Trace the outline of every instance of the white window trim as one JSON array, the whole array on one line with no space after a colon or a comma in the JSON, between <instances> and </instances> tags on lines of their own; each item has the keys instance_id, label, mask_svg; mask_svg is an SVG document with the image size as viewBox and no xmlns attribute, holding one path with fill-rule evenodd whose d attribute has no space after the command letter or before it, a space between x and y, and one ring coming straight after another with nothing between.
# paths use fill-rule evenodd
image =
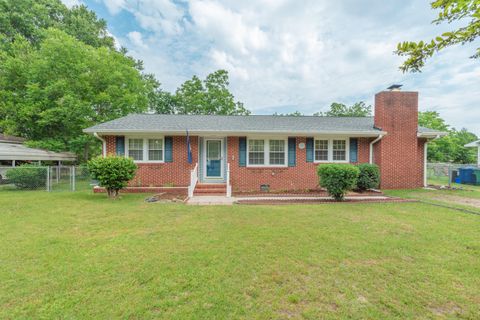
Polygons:
<instances>
[{"instance_id":1,"label":"white window trim","mask_svg":"<svg viewBox=\"0 0 480 320\"><path fill-rule=\"evenodd\" d=\"M132 139L142 139L143 141L143 160L134 160L135 163L164 163L165 161L165 141L164 136L147 137L141 136L128 136L130 137L125 137L125 157L128 158L129 156L129 140ZM164 160L147 160L149 155L148 142L149 139L161 139L162 141L162 159Z\"/></svg>"},{"instance_id":2,"label":"white window trim","mask_svg":"<svg viewBox=\"0 0 480 320\"><path fill-rule=\"evenodd\" d=\"M320 137L314 137L313 146L313 153L314 163L349 163L350 161L350 154L349 150L350 142L350 138L348 137L322 137L318 136ZM317 140L328 140L328 160L316 160L315 157L315 141ZM346 142L346 150L345 148L346 155L346 159L344 160L333 160L333 140L345 140Z\"/></svg>"},{"instance_id":3,"label":"white window trim","mask_svg":"<svg viewBox=\"0 0 480 320\"><path fill-rule=\"evenodd\" d=\"M256 136L246 137L247 141L246 152L247 167L258 168L263 168L267 167L272 168L276 168L274 167L281 168L288 167L288 138L282 137L272 137ZM249 164L249 140L264 140L264 164ZM284 149L285 159L285 164L270 164L270 140L280 140L284 141L285 151Z\"/></svg>"}]
</instances>

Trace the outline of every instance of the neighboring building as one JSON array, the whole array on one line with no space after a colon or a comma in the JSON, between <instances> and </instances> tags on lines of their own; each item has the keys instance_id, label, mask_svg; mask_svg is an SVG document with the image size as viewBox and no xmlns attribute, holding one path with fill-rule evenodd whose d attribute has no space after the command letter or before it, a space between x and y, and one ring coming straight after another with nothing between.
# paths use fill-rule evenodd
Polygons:
<instances>
[{"instance_id":1,"label":"neighboring building","mask_svg":"<svg viewBox=\"0 0 480 320\"><path fill-rule=\"evenodd\" d=\"M479 140L472 142L465 145L463 146L466 147L472 147L477 148L477 166L480 167L480 140Z\"/></svg>"},{"instance_id":2,"label":"neighboring building","mask_svg":"<svg viewBox=\"0 0 480 320\"><path fill-rule=\"evenodd\" d=\"M375 95L375 117L264 116L260 115L240 116L135 114L94 126L83 130L96 136L103 141L103 155L115 154L133 158L139 166L136 177L130 183L131 191L142 191L142 188L171 186L188 189L190 195L195 192L222 192L257 191L261 189L279 190L310 189L318 187L317 166L326 163L377 163L381 172L381 189L415 188L425 186L426 148L428 140L441 136L441 132L418 126L418 92L384 91ZM188 145L191 151L191 163L189 159Z\"/></svg>"},{"instance_id":3,"label":"neighboring building","mask_svg":"<svg viewBox=\"0 0 480 320\"><path fill-rule=\"evenodd\" d=\"M59 164L63 161L67 161L69 162L76 161L76 155L69 152L64 152L60 153L39 149L26 147L23 143L24 139L19 137L9 136L0 134L0 182L4 177L6 171L11 168L24 163L29 163L33 162L37 163L46 161L51 162L56 162Z\"/></svg>"}]
</instances>

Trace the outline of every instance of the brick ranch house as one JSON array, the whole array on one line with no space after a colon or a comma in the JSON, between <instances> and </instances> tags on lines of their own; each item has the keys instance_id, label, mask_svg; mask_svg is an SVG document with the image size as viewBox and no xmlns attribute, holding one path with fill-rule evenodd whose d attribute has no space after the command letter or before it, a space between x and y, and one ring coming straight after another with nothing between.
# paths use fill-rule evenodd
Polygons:
<instances>
[{"instance_id":1,"label":"brick ranch house","mask_svg":"<svg viewBox=\"0 0 480 320\"><path fill-rule=\"evenodd\" d=\"M139 167L136 176L130 183L128 190L138 192L168 190L188 193L189 195L205 193L221 193L229 196L235 192L268 190L294 190L318 188L317 166L326 163L375 163L380 167L382 189L418 188L426 184L426 153L428 141L445 133L418 126L418 92L383 91L375 95L375 117L266 116L262 115L236 116L134 114L85 129L86 133L93 134L103 142L103 155L119 155L133 158Z\"/></svg>"}]
</instances>

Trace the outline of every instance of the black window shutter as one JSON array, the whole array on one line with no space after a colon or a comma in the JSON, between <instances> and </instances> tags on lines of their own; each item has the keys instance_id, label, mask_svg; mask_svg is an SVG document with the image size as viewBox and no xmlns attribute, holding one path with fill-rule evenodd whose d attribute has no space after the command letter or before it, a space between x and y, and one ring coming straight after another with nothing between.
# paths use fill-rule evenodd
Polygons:
<instances>
[{"instance_id":1,"label":"black window shutter","mask_svg":"<svg viewBox=\"0 0 480 320\"><path fill-rule=\"evenodd\" d=\"M308 138L306 138L306 162L313 162L314 160L314 139L310 137Z\"/></svg>"},{"instance_id":2,"label":"black window shutter","mask_svg":"<svg viewBox=\"0 0 480 320\"><path fill-rule=\"evenodd\" d=\"M241 167L245 167L246 165L246 137L239 137L239 166Z\"/></svg>"},{"instance_id":3,"label":"black window shutter","mask_svg":"<svg viewBox=\"0 0 480 320\"><path fill-rule=\"evenodd\" d=\"M288 138L288 166L291 167L295 167L296 165L296 138L292 137L290 138Z\"/></svg>"},{"instance_id":4,"label":"black window shutter","mask_svg":"<svg viewBox=\"0 0 480 320\"><path fill-rule=\"evenodd\" d=\"M115 144L116 154L118 156L124 156L125 154L125 137L123 136L118 136L117 135Z\"/></svg>"},{"instance_id":5,"label":"black window shutter","mask_svg":"<svg viewBox=\"0 0 480 320\"><path fill-rule=\"evenodd\" d=\"M355 163L358 162L358 139L356 138L350 138L350 145L349 149L350 157L350 161L351 163Z\"/></svg>"},{"instance_id":6,"label":"black window shutter","mask_svg":"<svg viewBox=\"0 0 480 320\"><path fill-rule=\"evenodd\" d=\"M173 137L166 137L164 138L165 150L165 162L173 162Z\"/></svg>"}]
</instances>

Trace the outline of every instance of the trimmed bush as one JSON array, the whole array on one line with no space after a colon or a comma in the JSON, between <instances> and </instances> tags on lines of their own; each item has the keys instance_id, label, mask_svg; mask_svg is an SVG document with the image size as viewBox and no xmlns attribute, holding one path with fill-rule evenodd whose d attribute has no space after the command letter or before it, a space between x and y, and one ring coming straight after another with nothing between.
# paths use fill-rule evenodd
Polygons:
<instances>
[{"instance_id":1,"label":"trimmed bush","mask_svg":"<svg viewBox=\"0 0 480 320\"><path fill-rule=\"evenodd\" d=\"M357 165L360 171L357 182L357 190L364 191L370 189L375 189L379 187L380 181L380 172L378 166L374 164L369 164L365 163Z\"/></svg>"},{"instance_id":2,"label":"trimmed bush","mask_svg":"<svg viewBox=\"0 0 480 320\"><path fill-rule=\"evenodd\" d=\"M342 201L346 193L356 187L357 181L359 174L359 170L356 166L349 164L324 164L318 166L317 170L320 180L320 185L325 188L330 195L337 201Z\"/></svg>"},{"instance_id":3,"label":"trimmed bush","mask_svg":"<svg viewBox=\"0 0 480 320\"><path fill-rule=\"evenodd\" d=\"M10 169L6 172L6 177L9 182L14 184L17 188L22 189L32 189L46 188L47 171L47 167L41 167L37 165L25 164L20 166Z\"/></svg>"},{"instance_id":4,"label":"trimmed bush","mask_svg":"<svg viewBox=\"0 0 480 320\"><path fill-rule=\"evenodd\" d=\"M132 159L118 156L110 156L105 158L99 157L93 159L88 162L88 169L94 179L98 180L100 185L106 189L108 197L113 199L117 198L120 190L127 186L128 182L129 181L134 178L137 167Z\"/></svg>"}]
</instances>

